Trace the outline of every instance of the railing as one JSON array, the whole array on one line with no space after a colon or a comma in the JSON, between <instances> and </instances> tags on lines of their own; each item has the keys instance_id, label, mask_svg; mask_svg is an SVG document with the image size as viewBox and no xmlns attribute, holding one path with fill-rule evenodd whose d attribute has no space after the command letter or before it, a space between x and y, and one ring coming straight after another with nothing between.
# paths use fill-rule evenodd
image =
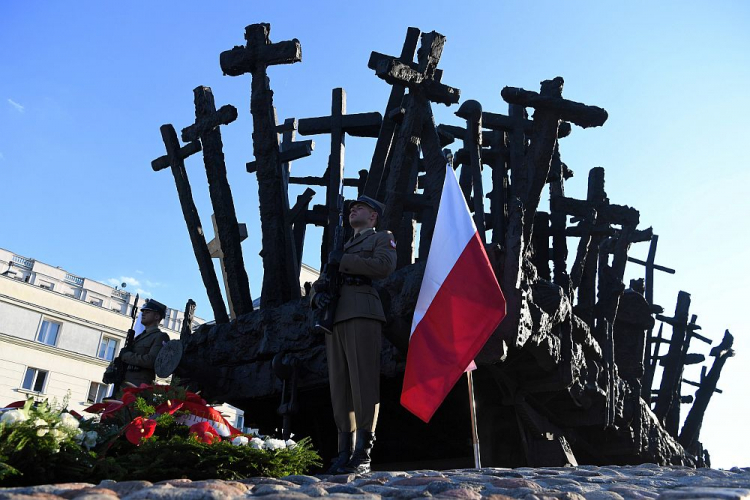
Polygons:
<instances>
[{"instance_id":1,"label":"railing","mask_svg":"<svg viewBox=\"0 0 750 500\"><path fill-rule=\"evenodd\" d=\"M12 256L12 261L22 267L24 267L29 269L33 268L34 260L25 258L17 255Z\"/></svg>"},{"instance_id":2,"label":"railing","mask_svg":"<svg viewBox=\"0 0 750 500\"><path fill-rule=\"evenodd\" d=\"M83 286L84 279L80 277L78 277L69 273L68 272L65 276L64 281L73 284L80 286Z\"/></svg>"},{"instance_id":3,"label":"railing","mask_svg":"<svg viewBox=\"0 0 750 500\"><path fill-rule=\"evenodd\" d=\"M111 297L116 297L125 300L127 300L129 296L129 293L123 290L121 290L113 289L111 293Z\"/></svg>"}]
</instances>

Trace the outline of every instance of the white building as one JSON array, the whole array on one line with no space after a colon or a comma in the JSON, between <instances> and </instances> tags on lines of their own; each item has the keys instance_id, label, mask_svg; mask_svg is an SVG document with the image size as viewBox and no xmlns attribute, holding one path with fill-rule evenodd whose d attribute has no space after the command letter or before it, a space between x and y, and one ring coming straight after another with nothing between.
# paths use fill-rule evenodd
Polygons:
<instances>
[{"instance_id":1,"label":"white building","mask_svg":"<svg viewBox=\"0 0 750 500\"><path fill-rule=\"evenodd\" d=\"M69 397L68 408L82 413L82 409L110 394L113 386L103 384L102 377L105 369L124 343L127 331L131 326L131 316L135 295L0 248L0 407L28 397L61 401ZM172 338L179 338L185 313L169 307L160 327ZM234 426L243 427L243 412L227 405L218 408ZM191 329L203 323L202 319L195 317Z\"/></svg>"}]
</instances>

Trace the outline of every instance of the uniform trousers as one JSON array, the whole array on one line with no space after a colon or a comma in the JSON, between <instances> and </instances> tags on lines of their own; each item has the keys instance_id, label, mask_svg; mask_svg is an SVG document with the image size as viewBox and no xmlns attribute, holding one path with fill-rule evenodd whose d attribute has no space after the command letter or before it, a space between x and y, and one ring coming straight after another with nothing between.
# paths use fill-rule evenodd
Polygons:
<instances>
[{"instance_id":1,"label":"uniform trousers","mask_svg":"<svg viewBox=\"0 0 750 500\"><path fill-rule=\"evenodd\" d=\"M362 430L374 432L376 427L379 409L380 393L379 389L380 375L381 333L382 323L377 320L365 318L354 318L335 323L332 335L326 335L326 347L328 363L330 392L335 422L340 433Z\"/></svg>"}]
</instances>

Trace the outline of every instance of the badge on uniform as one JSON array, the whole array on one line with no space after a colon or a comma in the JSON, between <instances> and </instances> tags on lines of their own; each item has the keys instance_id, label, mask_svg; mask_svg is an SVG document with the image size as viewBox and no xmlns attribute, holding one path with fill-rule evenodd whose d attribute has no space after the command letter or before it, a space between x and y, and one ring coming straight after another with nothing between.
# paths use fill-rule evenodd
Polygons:
<instances>
[{"instance_id":1,"label":"badge on uniform","mask_svg":"<svg viewBox=\"0 0 750 500\"><path fill-rule=\"evenodd\" d=\"M390 245L395 249L396 247L396 243L392 238L390 241Z\"/></svg>"}]
</instances>

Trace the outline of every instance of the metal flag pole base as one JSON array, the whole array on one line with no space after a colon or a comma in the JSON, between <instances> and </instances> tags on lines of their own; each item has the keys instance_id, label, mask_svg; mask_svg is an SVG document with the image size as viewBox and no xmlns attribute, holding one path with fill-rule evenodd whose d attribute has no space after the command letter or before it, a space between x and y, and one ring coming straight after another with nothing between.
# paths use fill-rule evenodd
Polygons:
<instances>
[{"instance_id":1,"label":"metal flag pole base","mask_svg":"<svg viewBox=\"0 0 750 500\"><path fill-rule=\"evenodd\" d=\"M480 469L481 465L480 448L479 444L476 417L476 412L474 394L472 372L473 371L469 370L465 373L467 374L468 389L472 431L472 440L474 455L475 468Z\"/></svg>"}]
</instances>

